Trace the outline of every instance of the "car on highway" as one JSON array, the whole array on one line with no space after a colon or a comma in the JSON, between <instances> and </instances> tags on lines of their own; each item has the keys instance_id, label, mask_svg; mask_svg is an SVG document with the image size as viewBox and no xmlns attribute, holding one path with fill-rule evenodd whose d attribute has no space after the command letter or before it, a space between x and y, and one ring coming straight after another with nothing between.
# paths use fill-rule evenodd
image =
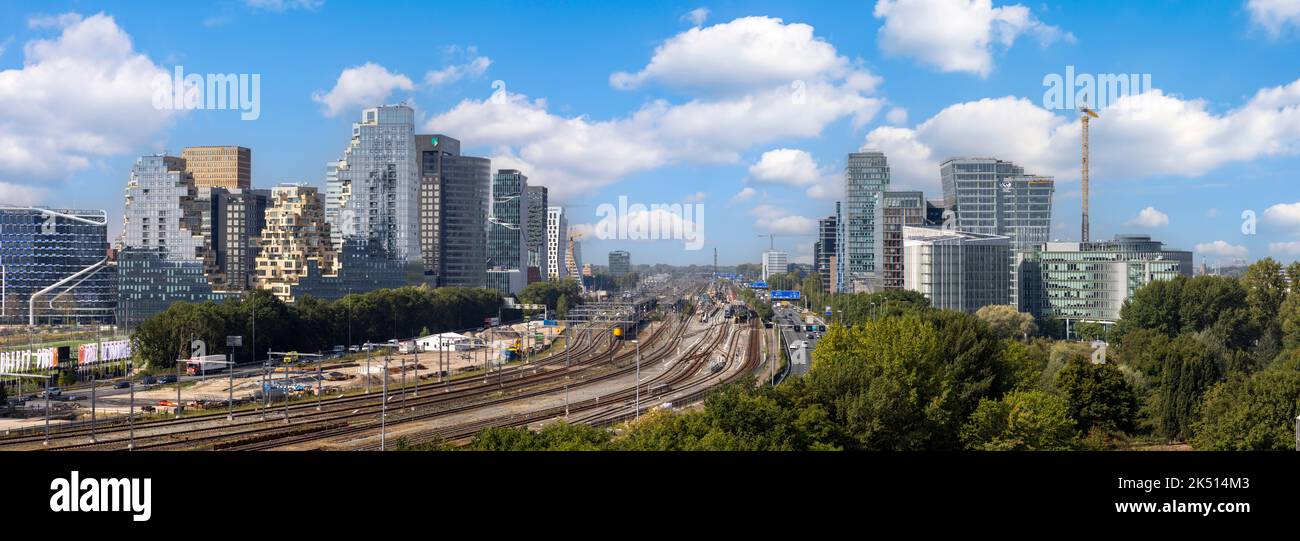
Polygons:
<instances>
[{"instance_id":1,"label":"car on highway","mask_svg":"<svg viewBox=\"0 0 1300 541\"><path fill-rule=\"evenodd\" d=\"M142 384L149 385L156 384L158 379L153 376L147 374L141 381Z\"/></svg>"},{"instance_id":2,"label":"car on highway","mask_svg":"<svg viewBox=\"0 0 1300 541\"><path fill-rule=\"evenodd\" d=\"M131 383L127 380L121 380L114 384L114 389L125 389L130 387Z\"/></svg>"},{"instance_id":3,"label":"car on highway","mask_svg":"<svg viewBox=\"0 0 1300 541\"><path fill-rule=\"evenodd\" d=\"M168 384L177 382L177 376L173 375L165 375L158 379L158 384Z\"/></svg>"},{"instance_id":4,"label":"car on highway","mask_svg":"<svg viewBox=\"0 0 1300 541\"><path fill-rule=\"evenodd\" d=\"M62 394L62 390L57 387L52 387L45 391L41 391L38 395L39 397L44 398L47 394L51 397L57 397Z\"/></svg>"}]
</instances>

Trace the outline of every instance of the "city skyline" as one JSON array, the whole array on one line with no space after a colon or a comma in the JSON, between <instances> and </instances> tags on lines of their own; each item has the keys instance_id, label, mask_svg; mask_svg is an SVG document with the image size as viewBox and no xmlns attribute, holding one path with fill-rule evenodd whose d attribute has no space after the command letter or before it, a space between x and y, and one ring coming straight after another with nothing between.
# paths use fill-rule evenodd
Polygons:
<instances>
[{"instance_id":1,"label":"city skyline","mask_svg":"<svg viewBox=\"0 0 1300 541\"><path fill-rule=\"evenodd\" d=\"M252 187L265 190L288 180L325 188L325 163L334 161L362 109L407 101L416 111L414 133L446 133L461 140L468 155L490 157L492 170L514 169L550 190L548 206L564 206L570 225L579 233L596 224L595 207L623 196L642 204L694 202L706 204L705 250L684 251L680 242L582 239L588 253L630 250L640 262L710 265L714 246L723 265L757 261L770 242L754 233L801 234L772 241L796 263L811 263L818 220L832 214L841 195L846 155L864 149L880 150L890 162L892 191L921 190L929 201L942 198L939 163L955 157L996 157L1057 180L1050 240L1078 241L1080 199L1077 114L1047 104L1045 78L1069 74L1148 73L1145 108L1102 107L1092 127L1092 237L1147 233L1176 248L1195 251L1196 263L1271 257L1290 262L1300 254L1300 208L1285 172L1300 166L1300 82L1284 68L1298 47L1293 24L1257 16L1245 2L1167 14L1160 6L1110 5L1116 15L1097 25L1107 6L991 4L988 13L973 2L971 40L932 43L908 30L925 28L925 10L966 9L961 2L904 9L894 2L813 4L799 9L768 4L637 7L446 6L440 19L466 23L439 25L436 41L417 31L421 16L395 22L393 36L289 51L266 51L274 41L345 30L362 5L332 0L304 9L268 10L245 4L175 7L168 25L194 28L191 33L164 32L150 21L157 5L108 2L95 12L77 3L0 7L0 78L34 89L50 75L86 79L82 94L4 95L21 110L0 113L1 134L19 151L0 159L0 202L108 210L110 239L122 230L122 188L139 156L197 146L235 146L252 149ZM247 121L231 110L157 111L148 104L150 78L182 65L187 73L261 73L260 119ZM594 30L583 38L607 44L598 48L577 47L558 22L575 11L587 13L584 28L635 17L638 23ZM1135 35L1154 17L1166 22L1156 33L1171 46L1149 51ZM985 35L1013 9L1024 10L1029 22ZM81 124L34 127L43 116L67 113ZM1210 45L1193 36L1210 26L1229 29ZM1242 234L1245 210L1255 213L1258 235ZM1214 69L1186 70L1180 62L1190 54ZM476 32L489 19L508 32ZM63 132L77 135L75 145L54 137Z\"/></svg>"}]
</instances>

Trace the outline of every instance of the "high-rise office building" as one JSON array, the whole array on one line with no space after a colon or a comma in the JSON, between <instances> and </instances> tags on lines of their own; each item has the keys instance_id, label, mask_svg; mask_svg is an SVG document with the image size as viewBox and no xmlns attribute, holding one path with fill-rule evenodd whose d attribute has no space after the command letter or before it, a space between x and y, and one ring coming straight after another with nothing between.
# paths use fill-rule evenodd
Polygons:
<instances>
[{"instance_id":1,"label":"high-rise office building","mask_svg":"<svg viewBox=\"0 0 1300 541\"><path fill-rule=\"evenodd\" d=\"M548 189L544 186L528 186L527 190L528 204L528 267L535 269L538 276L544 276L548 274L547 266L548 262L547 251L548 245L546 241L547 233L546 229L548 214Z\"/></svg>"},{"instance_id":2,"label":"high-rise office building","mask_svg":"<svg viewBox=\"0 0 1300 541\"><path fill-rule=\"evenodd\" d=\"M211 247L214 287L223 290L244 290L255 287L255 258L258 252L257 240L265 224L265 215L271 193L269 190L253 190L212 188L209 195L211 206Z\"/></svg>"},{"instance_id":3,"label":"high-rise office building","mask_svg":"<svg viewBox=\"0 0 1300 541\"><path fill-rule=\"evenodd\" d=\"M325 184L326 188L324 197L326 221L331 225L331 240L336 250L341 250L344 244L344 231L356 231L354 211L343 211L350 201L351 193L351 181L340 177L340 170L346 167L346 162L340 161L333 161L326 164Z\"/></svg>"},{"instance_id":4,"label":"high-rise office building","mask_svg":"<svg viewBox=\"0 0 1300 541\"><path fill-rule=\"evenodd\" d=\"M74 324L113 324L117 297L116 266L110 266L107 235L107 212L102 210L54 209L39 207L0 207L0 324L9 325Z\"/></svg>"},{"instance_id":5,"label":"high-rise office building","mask_svg":"<svg viewBox=\"0 0 1300 541\"><path fill-rule=\"evenodd\" d=\"M487 248L488 264L490 269L507 270L512 269L525 271L527 267L528 213L529 207L527 195L527 177L517 170L504 169L499 171L493 176L490 215L488 222Z\"/></svg>"},{"instance_id":6,"label":"high-rise office building","mask_svg":"<svg viewBox=\"0 0 1300 541\"><path fill-rule=\"evenodd\" d=\"M414 137L420 165L420 197L419 208L421 257L425 274L435 276L436 286L483 287L486 279L487 261L487 229L491 183L490 159L460 155L460 141L442 134L421 134Z\"/></svg>"},{"instance_id":7,"label":"high-rise office building","mask_svg":"<svg viewBox=\"0 0 1300 541\"><path fill-rule=\"evenodd\" d=\"M844 287L850 292L871 292L881 289L883 234L880 212L883 196L888 189L890 181L890 171L886 157L883 153L875 151L849 153L845 176L845 200L843 206L843 234L840 238L843 248Z\"/></svg>"},{"instance_id":8,"label":"high-rise office building","mask_svg":"<svg viewBox=\"0 0 1300 541\"><path fill-rule=\"evenodd\" d=\"M818 239L814 246L814 267L822 282L822 292L827 293L835 291L834 274L834 267L837 251L839 202L836 202L836 214L819 220Z\"/></svg>"},{"instance_id":9,"label":"high-rise office building","mask_svg":"<svg viewBox=\"0 0 1300 541\"><path fill-rule=\"evenodd\" d=\"M967 232L1006 236L1011 239L1012 253L1022 252L1047 242L1050 234L1054 178L1046 176L1026 175L1023 168L1010 162L989 158L953 158L941 163L940 170L944 194L944 206L955 213L956 229ZM1018 288L1016 282L1018 275L1013 266L1014 261L1008 261L1008 269L1013 303L1017 303Z\"/></svg>"},{"instance_id":10,"label":"high-rise office building","mask_svg":"<svg viewBox=\"0 0 1300 541\"><path fill-rule=\"evenodd\" d=\"M414 137L414 111L405 104L364 109L360 122L353 124L352 138L341 159L328 167L326 192L333 200L327 202L328 213L336 217L333 226L342 228L341 237L356 236L378 248L390 258L405 261L421 260L419 225L420 174Z\"/></svg>"},{"instance_id":11,"label":"high-rise office building","mask_svg":"<svg viewBox=\"0 0 1300 541\"><path fill-rule=\"evenodd\" d=\"M548 259L547 268L548 272L546 276L548 280L557 280L567 276L567 265L568 243L567 220L562 207L552 206L547 208L547 255Z\"/></svg>"},{"instance_id":12,"label":"high-rise office building","mask_svg":"<svg viewBox=\"0 0 1300 541\"><path fill-rule=\"evenodd\" d=\"M921 191L901 191L899 192L884 192L883 203L880 209L882 236L881 269L881 286L885 289L904 289L904 260L903 251L905 227L922 227L926 220L926 201Z\"/></svg>"},{"instance_id":13,"label":"high-rise office building","mask_svg":"<svg viewBox=\"0 0 1300 541\"><path fill-rule=\"evenodd\" d=\"M124 215L124 228L121 238L122 249L118 253L118 302L116 320L118 325L131 328L179 301L198 302L223 300L230 296L214 290L209 274L213 258L203 230L204 208L210 209L210 203L199 198L192 174L186 171L184 159L163 155L140 157L133 167L126 189Z\"/></svg>"},{"instance_id":14,"label":"high-rise office building","mask_svg":"<svg viewBox=\"0 0 1300 541\"><path fill-rule=\"evenodd\" d=\"M905 226L903 230L904 246L904 288L924 294L935 308L973 313L983 306L1009 304L1009 277L1005 270L1004 263L1010 253L1010 242L1008 237L920 227Z\"/></svg>"},{"instance_id":15,"label":"high-rise office building","mask_svg":"<svg viewBox=\"0 0 1300 541\"><path fill-rule=\"evenodd\" d=\"M1117 235L1112 241L1076 242L1048 242L1017 254L1019 281L1019 309L1041 317L1050 317L1064 321L1068 335L1073 336L1074 327L1081 322L1099 323L1108 327L1118 321L1123 304L1140 288L1153 281L1193 275L1192 252L1169 249L1145 235Z\"/></svg>"},{"instance_id":16,"label":"high-rise office building","mask_svg":"<svg viewBox=\"0 0 1300 541\"><path fill-rule=\"evenodd\" d=\"M582 264L582 260L581 243L577 241L577 237L567 234L569 247L566 256L566 275L578 279L581 284L580 271Z\"/></svg>"},{"instance_id":17,"label":"high-rise office building","mask_svg":"<svg viewBox=\"0 0 1300 541\"><path fill-rule=\"evenodd\" d=\"M609 252L608 261L609 269L611 276L623 276L629 274L631 271L630 252L618 250Z\"/></svg>"},{"instance_id":18,"label":"high-rise office building","mask_svg":"<svg viewBox=\"0 0 1300 541\"><path fill-rule=\"evenodd\" d=\"M245 147L233 146L201 146L197 147L187 147L182 150L181 158L185 161L185 170L191 174L199 191L204 192L211 188L240 189L249 189L251 185L251 150Z\"/></svg>"},{"instance_id":19,"label":"high-rise office building","mask_svg":"<svg viewBox=\"0 0 1300 541\"><path fill-rule=\"evenodd\" d=\"M953 158L942 163L940 169L944 195L944 206L956 213L956 228L962 231L1011 237L1013 250L1024 250L1049 241L1054 180L1050 177L1024 174L1024 169L1009 162L988 158Z\"/></svg>"},{"instance_id":20,"label":"high-rise office building","mask_svg":"<svg viewBox=\"0 0 1300 541\"><path fill-rule=\"evenodd\" d=\"M762 277L764 281L775 275L785 273L789 271L788 257L788 253L780 251L764 251L762 258Z\"/></svg>"},{"instance_id":21,"label":"high-rise office building","mask_svg":"<svg viewBox=\"0 0 1300 541\"><path fill-rule=\"evenodd\" d=\"M168 259L187 261L202 261L207 252L202 231L203 208L205 204L198 199L198 193L192 175L186 171L184 159L168 156L154 155L139 158L133 168L126 190L124 218L123 245L128 248L158 248L164 250Z\"/></svg>"}]
</instances>

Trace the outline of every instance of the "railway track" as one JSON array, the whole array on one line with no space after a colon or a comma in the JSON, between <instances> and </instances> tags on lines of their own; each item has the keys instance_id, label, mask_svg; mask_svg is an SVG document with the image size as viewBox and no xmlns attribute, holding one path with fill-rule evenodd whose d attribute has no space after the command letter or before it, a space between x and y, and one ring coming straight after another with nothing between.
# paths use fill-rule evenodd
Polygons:
<instances>
[{"instance_id":1,"label":"railway track","mask_svg":"<svg viewBox=\"0 0 1300 541\"><path fill-rule=\"evenodd\" d=\"M485 377L476 376L453 381L416 383L406 389L419 398L407 398L407 406L467 398L480 393L517 387L537 380L544 381L565 370L550 370L555 366L572 359L571 368L582 368L610 359L618 343L597 339L575 339L575 352L557 352L523 366L510 367ZM239 411L235 415L237 423L226 422L224 412L189 417L139 422L135 423L137 448L151 448L147 442L149 438L170 439L174 441L183 441L204 432L230 432L232 427L242 424L246 426L263 425L260 429L284 429L285 416L275 414L285 410L273 406L266 409L267 419L261 421L265 409ZM357 415L379 411L382 407L380 395L353 395L323 401L319 412L314 401L291 403L288 408L290 417L296 422L308 422L330 418L344 412ZM131 428L125 422L112 425L100 425L96 431L101 441L51 446L50 450L87 450L117 446L124 449L130 440L125 436ZM51 443L89 437L89 428L50 433ZM0 447L39 443L45 438L38 435L0 439ZM660 335L657 328L651 335L651 341ZM216 422L219 426L200 426ZM612 357L615 361L627 355ZM252 431L240 429L239 434Z\"/></svg>"},{"instance_id":2,"label":"railway track","mask_svg":"<svg viewBox=\"0 0 1300 541\"><path fill-rule=\"evenodd\" d=\"M483 429L498 427L520 427L541 421L607 407L612 403L623 403L636 398L636 388L627 388L597 397L570 403L566 406L549 407L520 414L493 417L487 419L419 432L401 437L408 443L423 443L437 441L454 441L472 437ZM641 386L653 385L657 382L667 382L671 385L675 382L684 381L699 372L707 363L708 359L727 337L734 339L737 333L729 326L720 326L714 337L695 342L681 359L668 371L642 382ZM622 377L631 374L637 367L625 367L614 373L610 373L606 378ZM381 447L373 443L355 450L377 450ZM642 364L654 362L659 359L642 359ZM650 395L642 395L649 400Z\"/></svg>"},{"instance_id":3,"label":"railway track","mask_svg":"<svg viewBox=\"0 0 1300 541\"><path fill-rule=\"evenodd\" d=\"M567 408L553 407L522 414L503 416L406 435L401 438L407 444L419 444L440 441L464 441L486 428L527 426L534 423L569 415L570 422L606 426L637 416L636 405L627 403L636 399L636 388L628 388L615 393L570 404ZM641 383L641 387L668 384L674 389L684 386L690 390L686 395L674 395L673 403L692 403L700 400L719 384L735 381L757 368L761 361L759 346L761 334L751 323L741 365L733 371L725 369L716 374L711 373L698 377L711 354L721 343L726 333L721 331L704 353L684 358L670 370ZM739 331L730 332L731 346L728 350L728 366L735 355L735 344L741 335ZM358 450L379 450L379 445L371 444ZM587 415L572 419L573 413L587 413ZM652 400L660 395L643 395L643 398ZM630 407L633 412L625 412Z\"/></svg>"}]
</instances>

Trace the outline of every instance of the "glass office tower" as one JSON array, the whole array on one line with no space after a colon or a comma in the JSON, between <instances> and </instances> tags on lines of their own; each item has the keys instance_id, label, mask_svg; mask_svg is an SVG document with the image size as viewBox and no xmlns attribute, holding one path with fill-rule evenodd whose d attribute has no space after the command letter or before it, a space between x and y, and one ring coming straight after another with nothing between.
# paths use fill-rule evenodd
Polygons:
<instances>
[{"instance_id":1,"label":"glass office tower","mask_svg":"<svg viewBox=\"0 0 1300 541\"><path fill-rule=\"evenodd\" d=\"M0 325L45 325L113 324L116 301L116 268L108 265L107 212L103 210L55 209L39 207L0 207Z\"/></svg>"}]
</instances>

